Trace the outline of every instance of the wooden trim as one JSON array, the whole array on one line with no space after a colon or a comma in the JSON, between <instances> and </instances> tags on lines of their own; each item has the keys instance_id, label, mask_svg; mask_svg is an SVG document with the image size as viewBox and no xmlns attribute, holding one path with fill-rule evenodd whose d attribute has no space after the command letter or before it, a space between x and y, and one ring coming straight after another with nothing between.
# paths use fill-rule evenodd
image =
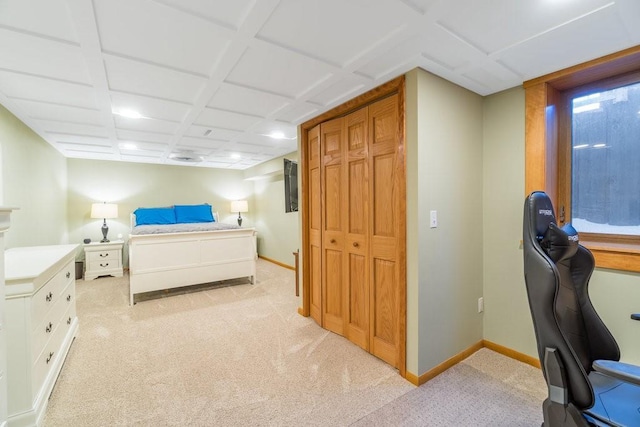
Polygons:
<instances>
[{"instance_id":1,"label":"wooden trim","mask_svg":"<svg viewBox=\"0 0 640 427\"><path fill-rule=\"evenodd\" d=\"M259 258L277 265L295 271L295 267L291 266L273 259L260 255L258 255Z\"/></svg>"},{"instance_id":2,"label":"wooden trim","mask_svg":"<svg viewBox=\"0 0 640 427\"><path fill-rule=\"evenodd\" d=\"M324 113L301 124L300 127L303 132L308 130L321 123L331 119L345 115L372 102L377 101L391 94L399 92L404 85L404 75L400 76L338 106Z\"/></svg>"},{"instance_id":3,"label":"wooden trim","mask_svg":"<svg viewBox=\"0 0 640 427\"><path fill-rule=\"evenodd\" d=\"M564 147L559 143L561 138L567 139L566 131L558 123L567 113L566 93L580 87L606 79L615 79L618 75L622 79L628 78L635 72L640 72L640 45L631 48L524 82L525 94L525 196L536 190L547 191L557 211L564 204L566 217L570 218L568 178L569 170L565 167L570 148ZM640 272L639 244L625 247L617 244L622 242L620 237L608 238L606 242L596 242L597 236L587 236L587 240L591 237L594 241L582 241L584 245L592 251L596 261L596 267L627 271Z\"/></svg>"},{"instance_id":4,"label":"wooden trim","mask_svg":"<svg viewBox=\"0 0 640 427\"><path fill-rule=\"evenodd\" d=\"M398 353L398 365L399 373L402 377L406 377L406 340L407 318L407 271L406 242L406 220L407 216L406 211L406 133L406 114L405 109L406 103L405 90L405 82L404 75L398 82L398 109L399 133L398 137L399 145L396 154L397 167L396 174L403 181L397 186L399 199L398 208L398 238L401 243L397 249L399 271L398 274L400 282L406 284L400 287L398 297L400 302L401 301L398 314L399 318L398 333L399 344Z\"/></svg>"},{"instance_id":5,"label":"wooden trim","mask_svg":"<svg viewBox=\"0 0 640 427\"><path fill-rule=\"evenodd\" d=\"M414 374L407 372L405 377L407 380L415 385L419 386L434 378L448 369L459 363L470 356L474 353L483 348L483 341L479 341L468 348L446 360L423 374L418 377Z\"/></svg>"},{"instance_id":6,"label":"wooden trim","mask_svg":"<svg viewBox=\"0 0 640 427\"><path fill-rule=\"evenodd\" d=\"M492 342L487 340L481 340L473 345L436 366L422 375L418 376L410 372L406 373L405 378L414 385L419 386L427 382L443 372L461 362L482 348L487 348L512 359L516 360L540 369L541 367L538 359L501 345Z\"/></svg>"},{"instance_id":7,"label":"wooden trim","mask_svg":"<svg viewBox=\"0 0 640 427\"><path fill-rule=\"evenodd\" d=\"M541 367L539 359L498 344L487 340L483 340L482 345L487 348L503 355L519 361L540 369Z\"/></svg>"},{"instance_id":8,"label":"wooden trim","mask_svg":"<svg viewBox=\"0 0 640 427\"><path fill-rule=\"evenodd\" d=\"M524 82L522 86L526 89L539 84L548 83L557 89L561 91L599 80L630 72L640 68L640 45L605 56L555 72L533 79Z\"/></svg>"},{"instance_id":9,"label":"wooden trim","mask_svg":"<svg viewBox=\"0 0 640 427\"><path fill-rule=\"evenodd\" d=\"M302 305L300 314L305 317L310 317L310 269L309 248L310 244L309 231L310 227L309 200L309 180L308 153L309 149L308 144L308 138L309 128L303 128L299 125L298 130L298 135L300 154L300 160L301 166L298 170L301 177L301 185L299 203L299 210L301 210L301 232L303 253L302 260Z\"/></svg>"}]
</instances>

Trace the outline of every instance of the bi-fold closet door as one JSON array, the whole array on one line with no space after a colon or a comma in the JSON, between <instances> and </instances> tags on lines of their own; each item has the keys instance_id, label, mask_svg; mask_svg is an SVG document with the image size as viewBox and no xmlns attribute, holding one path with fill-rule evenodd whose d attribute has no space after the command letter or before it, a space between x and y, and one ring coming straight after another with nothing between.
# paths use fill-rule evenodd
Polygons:
<instances>
[{"instance_id":1,"label":"bi-fold closet door","mask_svg":"<svg viewBox=\"0 0 640 427\"><path fill-rule=\"evenodd\" d=\"M396 94L342 117L324 122L310 130L308 139L309 193L310 315L323 327L346 337L356 344L394 366L398 364L398 329L399 315L398 294L401 283L398 276L398 187L401 183L397 176L398 164L398 100Z\"/></svg>"}]
</instances>

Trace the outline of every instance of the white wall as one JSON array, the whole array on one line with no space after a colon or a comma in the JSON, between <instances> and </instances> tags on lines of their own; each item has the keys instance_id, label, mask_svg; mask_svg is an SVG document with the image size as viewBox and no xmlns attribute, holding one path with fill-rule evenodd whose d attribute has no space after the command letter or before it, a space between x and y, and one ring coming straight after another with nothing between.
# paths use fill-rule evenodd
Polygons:
<instances>
[{"instance_id":1,"label":"white wall","mask_svg":"<svg viewBox=\"0 0 640 427\"><path fill-rule=\"evenodd\" d=\"M258 249L260 255L291 267L295 266L293 253L300 248L299 221L299 212L285 212L284 158L298 161L297 151L286 155L266 162L245 171L245 178L253 182L256 221L255 226L258 231Z\"/></svg>"},{"instance_id":2,"label":"white wall","mask_svg":"<svg viewBox=\"0 0 640 427\"><path fill-rule=\"evenodd\" d=\"M91 203L103 201L117 203L119 210L119 218L107 221L109 228L109 240L115 240L120 233L126 242L130 229L130 213L139 207L154 207L178 204L188 204L209 203L217 210L222 222L236 223L237 213L230 212L230 200L246 199L249 203L249 212L243 215L243 227L255 227L255 205L253 199L253 183L244 180L243 171L205 168L77 159L68 159L69 188L68 192L69 234L71 242L81 243L85 237L94 241L102 239L101 228L102 220L90 218ZM125 253L125 266L128 258Z\"/></svg>"},{"instance_id":3,"label":"white wall","mask_svg":"<svg viewBox=\"0 0 640 427\"><path fill-rule=\"evenodd\" d=\"M11 227L5 236L5 244L6 248L27 246L62 244L68 242L67 229L67 162L65 158L0 104L0 146L2 154L1 160L3 205L20 208L11 214Z\"/></svg>"},{"instance_id":4,"label":"white wall","mask_svg":"<svg viewBox=\"0 0 640 427\"><path fill-rule=\"evenodd\" d=\"M482 339L482 314L477 313L477 300L483 293L482 228L483 209L482 186L482 97L420 69L407 73L407 167L408 301L407 370L419 376ZM432 209L438 213L438 228L429 228L429 213Z\"/></svg>"}]
</instances>

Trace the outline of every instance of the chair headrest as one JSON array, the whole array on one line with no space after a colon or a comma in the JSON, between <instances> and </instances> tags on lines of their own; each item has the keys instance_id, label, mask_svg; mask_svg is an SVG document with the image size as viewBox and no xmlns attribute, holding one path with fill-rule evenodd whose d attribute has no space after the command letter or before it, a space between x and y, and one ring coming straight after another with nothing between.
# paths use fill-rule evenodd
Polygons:
<instances>
[{"instance_id":1,"label":"chair headrest","mask_svg":"<svg viewBox=\"0 0 640 427\"><path fill-rule=\"evenodd\" d=\"M535 227L535 235L538 240L542 239L547 231L551 223L555 223L556 221L555 215L552 203L547 194L543 192L534 192L529 196L530 210L530 219L534 223L530 225Z\"/></svg>"},{"instance_id":2,"label":"chair headrest","mask_svg":"<svg viewBox=\"0 0 640 427\"><path fill-rule=\"evenodd\" d=\"M574 256L578 249L579 243L578 233L571 224L567 224L561 228L554 223L550 223L549 227L545 233L543 238L540 244L550 258L556 263Z\"/></svg>"}]
</instances>

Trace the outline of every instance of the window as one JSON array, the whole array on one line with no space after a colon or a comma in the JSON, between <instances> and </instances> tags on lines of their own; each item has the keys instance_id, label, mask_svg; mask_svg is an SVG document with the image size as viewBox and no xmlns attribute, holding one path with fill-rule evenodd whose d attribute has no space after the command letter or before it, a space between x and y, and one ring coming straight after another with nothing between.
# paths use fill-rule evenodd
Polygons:
<instances>
[{"instance_id":1,"label":"window","mask_svg":"<svg viewBox=\"0 0 640 427\"><path fill-rule=\"evenodd\" d=\"M598 267L640 272L640 174L637 170L640 161L640 45L619 52L524 82L525 94L525 194L541 189L551 196L560 222L572 221L580 233L581 243L589 248L594 256Z\"/></svg>"},{"instance_id":2,"label":"window","mask_svg":"<svg viewBox=\"0 0 640 427\"><path fill-rule=\"evenodd\" d=\"M640 127L640 82L627 83L626 78L621 86L618 78L613 82L606 81L568 92L565 98L568 105L567 123L560 123L560 127L567 127L571 131L563 134L570 136L559 142L561 148L570 151L570 162L558 166L571 168L570 181L564 186L572 191L560 195L561 206L570 206L570 221L582 236L589 234L588 239L613 240L640 236Z\"/></svg>"}]
</instances>

